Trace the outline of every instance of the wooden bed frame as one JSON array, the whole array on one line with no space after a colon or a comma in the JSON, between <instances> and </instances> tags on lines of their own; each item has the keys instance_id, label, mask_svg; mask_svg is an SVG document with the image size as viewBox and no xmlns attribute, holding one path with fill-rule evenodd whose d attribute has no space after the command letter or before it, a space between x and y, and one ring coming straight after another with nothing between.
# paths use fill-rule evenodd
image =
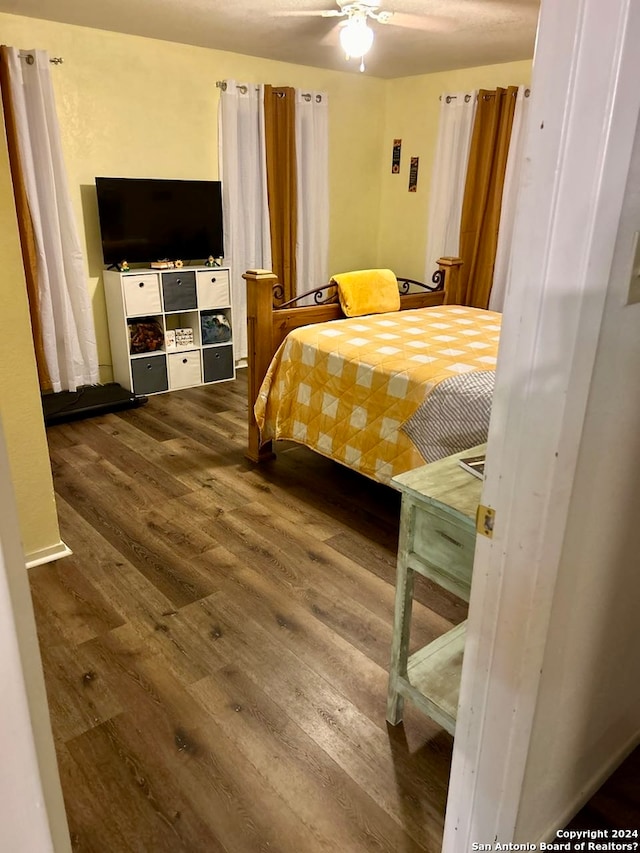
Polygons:
<instances>
[{"instance_id":1,"label":"wooden bed frame","mask_svg":"<svg viewBox=\"0 0 640 853\"><path fill-rule=\"evenodd\" d=\"M298 327L344 318L338 299L337 286L330 284L308 291L285 303L281 303L283 291L274 273L264 270L248 270L243 276L247 283L248 405L248 439L247 458L258 463L274 457L271 440L261 444L259 433L254 414L254 405L261 385L273 356L288 333ZM437 306L443 304L447 290L456 290L456 281L462 261L458 258L445 257L438 259L438 268L432 278L432 285L410 279L398 278L401 305L400 310ZM311 298L315 304L297 307L295 303ZM412 286L423 290L411 290Z\"/></svg>"}]
</instances>

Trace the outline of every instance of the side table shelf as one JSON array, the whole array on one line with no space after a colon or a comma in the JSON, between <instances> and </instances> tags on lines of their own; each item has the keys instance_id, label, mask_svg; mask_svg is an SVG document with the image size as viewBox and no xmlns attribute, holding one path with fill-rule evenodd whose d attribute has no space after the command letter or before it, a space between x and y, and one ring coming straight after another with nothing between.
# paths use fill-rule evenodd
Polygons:
<instances>
[{"instance_id":1,"label":"side table shelf","mask_svg":"<svg viewBox=\"0 0 640 853\"><path fill-rule=\"evenodd\" d=\"M420 574L467 601L469 597L475 544L475 518L483 483L458 464L459 458L483 453L486 447L482 445L398 476L392 482L402 491L402 504L397 568L396 595L387 709L387 721L395 726L402 720L404 699L409 699L423 712L453 735L455 730L466 627L466 620L412 655L408 655L413 597L414 573Z\"/></svg>"},{"instance_id":2,"label":"side table shelf","mask_svg":"<svg viewBox=\"0 0 640 853\"><path fill-rule=\"evenodd\" d=\"M466 621L408 657L406 681L398 688L405 698L409 698L424 712L453 735L455 729L466 627Z\"/></svg>"}]
</instances>

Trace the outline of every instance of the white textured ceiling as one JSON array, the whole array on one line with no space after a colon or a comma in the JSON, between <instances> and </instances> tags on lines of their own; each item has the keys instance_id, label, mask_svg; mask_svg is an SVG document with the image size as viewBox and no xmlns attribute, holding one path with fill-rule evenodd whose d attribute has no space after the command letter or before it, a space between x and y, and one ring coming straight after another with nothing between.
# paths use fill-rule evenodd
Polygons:
<instances>
[{"instance_id":1,"label":"white textured ceiling","mask_svg":"<svg viewBox=\"0 0 640 853\"><path fill-rule=\"evenodd\" d=\"M0 0L0 11L229 51L300 64L358 73L356 61L347 62L339 46L336 18L324 18L318 12L337 7L334 0L273 0L269 3L262 0ZM366 74L389 78L524 59L532 56L540 0L381 0L381 9L395 13L390 24L371 22L375 35L374 45L366 58Z\"/></svg>"}]
</instances>

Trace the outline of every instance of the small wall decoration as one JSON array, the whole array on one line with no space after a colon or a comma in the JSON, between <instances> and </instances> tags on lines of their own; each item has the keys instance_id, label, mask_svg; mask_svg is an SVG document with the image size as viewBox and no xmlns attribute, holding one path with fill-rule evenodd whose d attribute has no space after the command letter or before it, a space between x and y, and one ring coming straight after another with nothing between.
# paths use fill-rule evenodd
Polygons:
<instances>
[{"instance_id":1,"label":"small wall decoration","mask_svg":"<svg viewBox=\"0 0 640 853\"><path fill-rule=\"evenodd\" d=\"M402 141L401 139L393 139L392 166L392 174L399 174L400 172L401 151Z\"/></svg>"},{"instance_id":2,"label":"small wall decoration","mask_svg":"<svg viewBox=\"0 0 640 853\"><path fill-rule=\"evenodd\" d=\"M409 181L408 192L416 192L417 190L418 171L419 161L419 157L410 157L410 166Z\"/></svg>"}]
</instances>

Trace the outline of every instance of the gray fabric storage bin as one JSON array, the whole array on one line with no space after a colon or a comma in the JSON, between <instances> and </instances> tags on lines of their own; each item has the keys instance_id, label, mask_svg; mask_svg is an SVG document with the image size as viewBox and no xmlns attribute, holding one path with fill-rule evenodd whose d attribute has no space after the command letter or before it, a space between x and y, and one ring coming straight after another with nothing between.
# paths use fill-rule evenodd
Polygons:
<instances>
[{"instance_id":1,"label":"gray fabric storage bin","mask_svg":"<svg viewBox=\"0 0 640 853\"><path fill-rule=\"evenodd\" d=\"M195 271L182 270L163 273L161 277L165 312L193 310L197 308L196 281Z\"/></svg>"},{"instance_id":2,"label":"gray fabric storage bin","mask_svg":"<svg viewBox=\"0 0 640 853\"><path fill-rule=\"evenodd\" d=\"M224 346L206 347L203 350L203 363L204 383L209 382L233 378L234 374L233 349L231 345L222 345Z\"/></svg>"},{"instance_id":3,"label":"gray fabric storage bin","mask_svg":"<svg viewBox=\"0 0 640 853\"><path fill-rule=\"evenodd\" d=\"M167 364L165 353L133 359L131 364L134 394L140 396L168 390Z\"/></svg>"}]
</instances>

